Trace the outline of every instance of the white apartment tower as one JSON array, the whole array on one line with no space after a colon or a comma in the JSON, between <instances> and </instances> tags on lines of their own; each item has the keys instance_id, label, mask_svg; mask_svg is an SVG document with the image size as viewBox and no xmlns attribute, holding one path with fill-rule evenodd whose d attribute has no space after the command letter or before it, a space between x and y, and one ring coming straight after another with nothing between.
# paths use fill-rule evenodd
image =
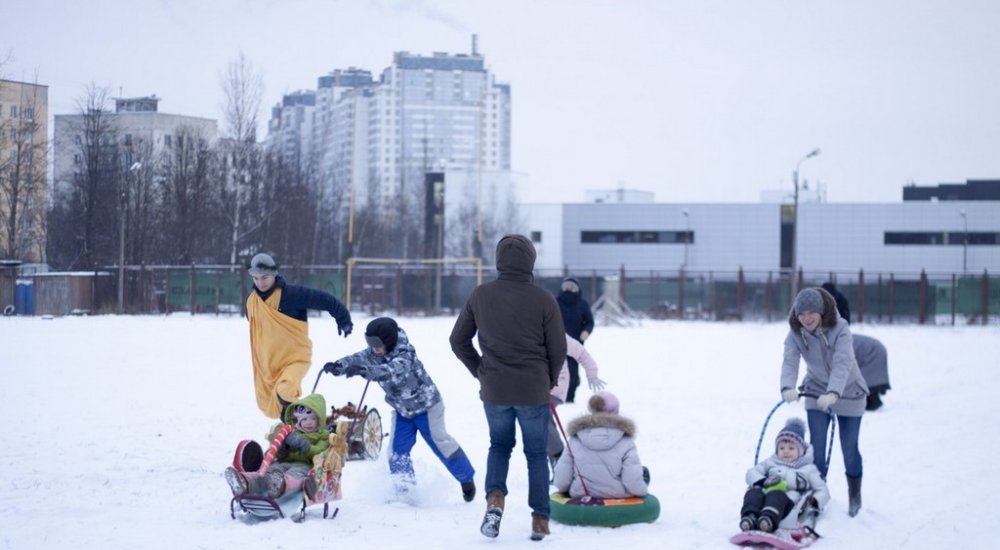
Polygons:
<instances>
[{"instance_id":1,"label":"white apartment tower","mask_svg":"<svg viewBox=\"0 0 1000 550\"><path fill-rule=\"evenodd\" d=\"M423 187L425 172L442 171L480 182L508 181L511 164L510 129L510 86L496 81L473 44L472 54L435 53L428 57L400 51L394 54L393 63L374 81L369 71L353 68L338 70L319 78L317 92L297 92L298 99L311 94L311 125L298 116L308 116L301 101L287 96L272 111L267 142L285 155L311 150L334 193L351 193L358 206L373 200L390 200L402 191L419 192Z\"/></svg>"}]
</instances>

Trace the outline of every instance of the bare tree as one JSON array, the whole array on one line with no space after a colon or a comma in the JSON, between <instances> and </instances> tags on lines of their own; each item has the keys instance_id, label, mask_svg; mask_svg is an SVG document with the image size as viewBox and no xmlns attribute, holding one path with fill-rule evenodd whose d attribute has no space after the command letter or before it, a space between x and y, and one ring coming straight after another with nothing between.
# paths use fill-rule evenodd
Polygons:
<instances>
[{"instance_id":1,"label":"bare tree","mask_svg":"<svg viewBox=\"0 0 1000 550\"><path fill-rule=\"evenodd\" d=\"M222 107L227 134L229 138L227 150L228 161L223 165L227 190L221 196L227 201L223 207L228 214L231 227L230 264L236 264L240 250L240 239L244 229L244 210L258 183L259 172L253 174L252 169L260 166L260 150L256 142L257 119L263 95L263 78L241 51L237 58L229 63L222 77L222 85L225 101Z\"/></svg>"},{"instance_id":2,"label":"bare tree","mask_svg":"<svg viewBox=\"0 0 1000 550\"><path fill-rule=\"evenodd\" d=\"M162 261L169 263L189 263L197 261L213 261L211 234L216 233L215 218L209 205L211 196L211 168L214 155L203 135L192 127L178 129L174 146L164 153L162 178L160 184L162 200L162 211L160 217L163 229Z\"/></svg>"},{"instance_id":3,"label":"bare tree","mask_svg":"<svg viewBox=\"0 0 1000 550\"><path fill-rule=\"evenodd\" d=\"M35 262L45 262L45 216L47 189L47 161L48 145L44 122L47 118L44 105L42 88L37 85L0 81L0 95L15 100L11 103L8 113L12 116L0 117L0 234L5 236L0 242L0 256Z\"/></svg>"},{"instance_id":4,"label":"bare tree","mask_svg":"<svg viewBox=\"0 0 1000 550\"><path fill-rule=\"evenodd\" d=\"M92 84L87 89L83 98L78 101L78 115L66 117L66 128L60 132L58 116L56 122L56 136L63 135L67 142L55 144L57 148L63 148L68 162L67 166L60 166L57 161L53 203L49 218L49 262L61 267L92 268L103 263L110 264L117 261L118 228L124 211L118 144L118 133L113 116L107 107L109 91Z\"/></svg>"}]
</instances>

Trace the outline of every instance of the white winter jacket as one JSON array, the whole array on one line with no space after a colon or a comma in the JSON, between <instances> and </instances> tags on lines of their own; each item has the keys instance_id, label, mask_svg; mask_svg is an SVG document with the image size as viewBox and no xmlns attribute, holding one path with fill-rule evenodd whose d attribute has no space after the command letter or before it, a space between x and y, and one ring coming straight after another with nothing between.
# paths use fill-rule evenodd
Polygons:
<instances>
[{"instance_id":1,"label":"white winter jacket","mask_svg":"<svg viewBox=\"0 0 1000 550\"><path fill-rule=\"evenodd\" d=\"M554 484L560 492L568 492L571 497L580 497L588 494L593 497L614 498L624 498L630 496L646 496L649 487L642 478L642 465L638 456L634 438L636 429L633 421L620 415L608 413L595 413L576 418L568 424L567 431L570 437L569 450L562 454L554 470Z\"/></svg>"}]
</instances>

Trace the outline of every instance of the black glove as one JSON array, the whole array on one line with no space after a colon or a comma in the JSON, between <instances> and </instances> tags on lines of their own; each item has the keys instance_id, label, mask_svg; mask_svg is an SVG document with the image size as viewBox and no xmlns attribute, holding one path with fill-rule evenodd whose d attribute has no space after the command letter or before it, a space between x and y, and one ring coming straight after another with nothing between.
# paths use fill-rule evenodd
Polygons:
<instances>
[{"instance_id":1,"label":"black glove","mask_svg":"<svg viewBox=\"0 0 1000 550\"><path fill-rule=\"evenodd\" d=\"M294 449L304 454L308 453L310 449L310 443L308 439L296 432L288 433L288 435L283 443L287 445L292 449Z\"/></svg>"},{"instance_id":2,"label":"black glove","mask_svg":"<svg viewBox=\"0 0 1000 550\"><path fill-rule=\"evenodd\" d=\"M365 371L365 367L361 365L356 365L352 364L347 366L344 370L344 374L349 378L354 376L363 374Z\"/></svg>"},{"instance_id":3,"label":"black glove","mask_svg":"<svg viewBox=\"0 0 1000 550\"><path fill-rule=\"evenodd\" d=\"M323 372L336 376L344 375L344 366L337 362L327 362L323 368Z\"/></svg>"},{"instance_id":4,"label":"black glove","mask_svg":"<svg viewBox=\"0 0 1000 550\"><path fill-rule=\"evenodd\" d=\"M353 323L349 322L342 325L338 325L338 335L342 335L346 338L350 335L353 329Z\"/></svg>"}]
</instances>

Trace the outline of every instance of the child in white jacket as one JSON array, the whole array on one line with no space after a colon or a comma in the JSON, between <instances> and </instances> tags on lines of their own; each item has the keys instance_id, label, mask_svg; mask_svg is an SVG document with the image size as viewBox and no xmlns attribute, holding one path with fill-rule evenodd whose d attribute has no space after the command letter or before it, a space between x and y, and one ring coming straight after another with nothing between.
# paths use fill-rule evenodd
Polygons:
<instances>
[{"instance_id":1,"label":"child in white jacket","mask_svg":"<svg viewBox=\"0 0 1000 550\"><path fill-rule=\"evenodd\" d=\"M810 489L818 509L825 507L830 498L826 484L814 463L812 447L805 442L805 424L800 418L791 418L775 439L776 453L746 472L746 481L749 486L744 498L741 514L740 529L746 531L757 529L766 532L773 532Z\"/></svg>"},{"instance_id":2,"label":"child in white jacket","mask_svg":"<svg viewBox=\"0 0 1000 550\"><path fill-rule=\"evenodd\" d=\"M606 498L644 497L648 492L648 470L641 465L634 439L636 432L635 423L630 419L619 415L619 401L611 392L601 391L591 397L587 405L591 414L579 417L570 422L567 428L569 435L569 448L560 458L554 470L554 484L560 492L568 493L571 497L587 496Z\"/></svg>"}]
</instances>

